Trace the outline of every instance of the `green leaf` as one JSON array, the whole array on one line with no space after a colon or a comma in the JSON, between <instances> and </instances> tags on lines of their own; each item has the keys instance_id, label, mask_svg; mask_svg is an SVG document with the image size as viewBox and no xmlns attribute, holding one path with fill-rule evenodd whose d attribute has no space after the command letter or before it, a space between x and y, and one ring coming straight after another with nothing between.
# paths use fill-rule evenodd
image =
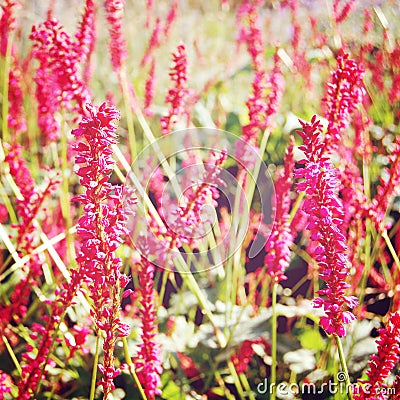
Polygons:
<instances>
[{"instance_id":1,"label":"green leaf","mask_svg":"<svg viewBox=\"0 0 400 400\"><path fill-rule=\"evenodd\" d=\"M300 335L299 339L302 347L306 349L314 350L318 350L322 351L326 349L326 344L320 334L317 330L306 330Z\"/></svg>"},{"instance_id":2,"label":"green leaf","mask_svg":"<svg viewBox=\"0 0 400 400\"><path fill-rule=\"evenodd\" d=\"M181 388L177 385L171 380L169 380L166 385L166 386L163 387L161 396L163 399L170 400L180 400L184 398L183 392L182 394L181 392Z\"/></svg>"}]
</instances>

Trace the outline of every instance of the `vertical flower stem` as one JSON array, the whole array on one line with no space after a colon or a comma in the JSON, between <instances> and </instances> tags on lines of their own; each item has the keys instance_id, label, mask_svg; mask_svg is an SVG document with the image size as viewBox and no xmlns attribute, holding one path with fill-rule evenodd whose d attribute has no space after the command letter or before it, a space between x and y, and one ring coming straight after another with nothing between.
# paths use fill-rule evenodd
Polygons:
<instances>
[{"instance_id":1,"label":"vertical flower stem","mask_svg":"<svg viewBox=\"0 0 400 400\"><path fill-rule=\"evenodd\" d=\"M342 369L345 374L346 389L347 395L350 400L353 400L353 395L351 389L351 384L350 380L346 361L341 341L338 335L334 334L334 335L338 349L339 357Z\"/></svg>"},{"instance_id":2,"label":"vertical flower stem","mask_svg":"<svg viewBox=\"0 0 400 400\"><path fill-rule=\"evenodd\" d=\"M126 337L123 337L122 339L124 351L125 359L127 363L129 368L129 372L134 380L137 386L141 396L142 400L147 400L147 398L144 391L142 386L138 378L134 368L134 365L129 354L129 350L127 341Z\"/></svg>"},{"instance_id":3,"label":"vertical flower stem","mask_svg":"<svg viewBox=\"0 0 400 400\"><path fill-rule=\"evenodd\" d=\"M276 390L275 392L276 384L276 379L277 357L277 316L276 312L277 292L278 283L274 282L272 288L272 319L271 324L272 322L271 343L271 352L272 360L271 371L270 386L273 390L270 390L271 396L271 400L276 400Z\"/></svg>"},{"instance_id":4,"label":"vertical flower stem","mask_svg":"<svg viewBox=\"0 0 400 400\"><path fill-rule=\"evenodd\" d=\"M302 201L305 196L305 192L300 192L290 212L288 223L291 223L296 214L300 207Z\"/></svg>"},{"instance_id":5,"label":"vertical flower stem","mask_svg":"<svg viewBox=\"0 0 400 400\"><path fill-rule=\"evenodd\" d=\"M129 141L129 145L132 159L132 163L136 159L137 153L137 146L134 126L133 117L131 109L131 105L132 101L131 97L129 93L129 87L126 75L125 69L122 69L120 73L120 81L122 89L123 98L124 104L127 123Z\"/></svg>"},{"instance_id":6,"label":"vertical flower stem","mask_svg":"<svg viewBox=\"0 0 400 400\"><path fill-rule=\"evenodd\" d=\"M2 339L12 360L14 363L19 375L21 376L22 374L22 370L18 360L7 338L3 335L2 334Z\"/></svg>"},{"instance_id":7,"label":"vertical flower stem","mask_svg":"<svg viewBox=\"0 0 400 400\"><path fill-rule=\"evenodd\" d=\"M68 146L66 124L64 113L62 111L61 134L61 152L62 174L62 182L61 187L62 191L62 195L60 199L62 212L65 222L66 231L67 255L68 256L67 261L70 262L75 259L74 254L74 246L72 236L69 232L72 225L71 219L70 206L69 182L68 171Z\"/></svg>"},{"instance_id":8,"label":"vertical flower stem","mask_svg":"<svg viewBox=\"0 0 400 400\"><path fill-rule=\"evenodd\" d=\"M228 361L228 367L232 377L233 377L234 382L236 389L238 392L239 397L241 400L245 400L245 394L242 387L241 382L238 375L236 370L232 361Z\"/></svg>"},{"instance_id":9,"label":"vertical flower stem","mask_svg":"<svg viewBox=\"0 0 400 400\"><path fill-rule=\"evenodd\" d=\"M99 356L100 335L97 331L96 344L95 355L94 359L92 375L91 383L91 387L89 400L94 400L96 385L96 380L98 364Z\"/></svg>"},{"instance_id":10,"label":"vertical flower stem","mask_svg":"<svg viewBox=\"0 0 400 400\"><path fill-rule=\"evenodd\" d=\"M394 279L396 279L398 272L397 270L399 270L400 272L400 261L398 256L396 252L386 230L382 233L382 237L383 237L390 252L394 260L397 267L397 268Z\"/></svg>"},{"instance_id":11,"label":"vertical flower stem","mask_svg":"<svg viewBox=\"0 0 400 400\"><path fill-rule=\"evenodd\" d=\"M370 219L367 219L366 224L366 235L365 239L364 258L364 267L362 276L360 284L360 292L358 297L360 306L364 303L365 290L370 270L372 265L371 260L371 234L372 224Z\"/></svg>"},{"instance_id":12,"label":"vertical flower stem","mask_svg":"<svg viewBox=\"0 0 400 400\"><path fill-rule=\"evenodd\" d=\"M241 382L243 386L246 391L246 393L250 400L256 400L256 399L253 392L252 391L247 378L245 374L244 373L240 373L239 376Z\"/></svg>"}]
</instances>

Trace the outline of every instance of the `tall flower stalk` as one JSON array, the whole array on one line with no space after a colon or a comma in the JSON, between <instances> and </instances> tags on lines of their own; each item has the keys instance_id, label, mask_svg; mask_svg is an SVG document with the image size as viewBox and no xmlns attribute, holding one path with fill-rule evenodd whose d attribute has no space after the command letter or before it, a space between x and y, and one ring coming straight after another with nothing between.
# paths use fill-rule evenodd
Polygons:
<instances>
[{"instance_id":1,"label":"tall flower stalk","mask_svg":"<svg viewBox=\"0 0 400 400\"><path fill-rule=\"evenodd\" d=\"M342 140L341 136L343 132L349 125L351 121L351 114L361 102L365 91L363 84L364 70L355 60L349 58L349 54L343 53L338 56L336 69L332 73L329 81L327 85L327 92L325 97L322 102L322 105L325 110L325 116L328 121L328 126L325 141L326 150L331 151L336 149Z\"/></svg>"},{"instance_id":2,"label":"tall flower stalk","mask_svg":"<svg viewBox=\"0 0 400 400\"><path fill-rule=\"evenodd\" d=\"M304 167L295 171L296 178L304 179L297 185L297 191L306 193L306 199L302 209L308 214L309 218L308 228L311 233L311 239L317 243L315 252L321 278L325 281L326 287L317 292L322 296L314 299L314 307L323 308L326 315L320 318L320 325L328 333L342 337L346 335L345 325L356 318L350 310L357 305L356 297L344 295L349 286L345 279L349 276L346 239L341 229L344 215L342 202L338 196L338 188L339 184L336 171L328 157L324 152L324 144L321 140L321 125L314 115L310 123L301 123L303 130L298 132L304 143L300 148L304 153L306 157L299 162Z\"/></svg>"},{"instance_id":3,"label":"tall flower stalk","mask_svg":"<svg viewBox=\"0 0 400 400\"><path fill-rule=\"evenodd\" d=\"M173 85L173 86L168 92L166 99L166 103L169 103L170 105L167 115L163 116L160 120L163 135L169 134L181 116L185 114L185 106L188 100L190 92L187 85L187 70L188 66L187 61L186 48L184 44L180 44L175 53L172 54L173 64L171 68L170 75Z\"/></svg>"},{"instance_id":4,"label":"tall flower stalk","mask_svg":"<svg viewBox=\"0 0 400 400\"><path fill-rule=\"evenodd\" d=\"M385 391L387 387L386 379L399 361L400 347L400 313L397 312L391 315L385 328L379 329L379 338L377 339L378 351L377 353L372 355L369 363L369 367L366 373L368 378L364 380L358 380L362 384L368 384L368 390L364 390L361 388L359 395L355 396L357 400L387 400L387 395Z\"/></svg>"},{"instance_id":5,"label":"tall flower stalk","mask_svg":"<svg viewBox=\"0 0 400 400\"><path fill-rule=\"evenodd\" d=\"M59 139L61 134L60 127L56 114L64 110L66 111L84 113L84 104L89 100L89 94L78 70L78 61L76 55L76 49L73 41L56 19L50 19L39 25L32 28L32 32L30 38L33 42L33 47L32 54L39 62L39 66L36 72L35 80L36 84L36 97L38 104L38 125L46 142L54 141Z\"/></svg>"},{"instance_id":6,"label":"tall flower stalk","mask_svg":"<svg viewBox=\"0 0 400 400\"><path fill-rule=\"evenodd\" d=\"M142 386L145 394L148 400L154 400L156 395L161 395L161 381L160 377L162 370L159 345L156 341L156 336L158 329L156 322L156 303L154 285L154 275L155 267L146 257L148 254L148 249L141 249L144 255L141 257L139 277L139 281L141 297L141 307L139 311L142 323L141 342L139 346L138 352L135 358L135 364L137 371L137 375Z\"/></svg>"},{"instance_id":7,"label":"tall flower stalk","mask_svg":"<svg viewBox=\"0 0 400 400\"><path fill-rule=\"evenodd\" d=\"M116 144L116 126L114 121L119 119L119 112L114 108L104 103L98 108L88 104L87 108L90 116L84 119L72 133L78 141L73 146L77 154L76 163L80 166L76 173L80 178L80 184L86 188L85 193L73 199L83 204L86 211L79 221L77 231L81 244L77 259L80 268L86 271L85 280L94 305L91 315L94 321L97 335L105 334L103 346L104 356L99 368L103 375L101 381L106 399L114 387L113 379L120 373L114 366L114 350L117 339L129 335L129 327L120 320L120 293L125 287L129 281L128 277L121 272L122 263L120 258L116 256L116 251L122 242L122 236L126 234L126 221L127 213L123 200L123 192L121 187L114 186L107 182L115 164L112 158L112 151L111 146Z\"/></svg>"}]
</instances>

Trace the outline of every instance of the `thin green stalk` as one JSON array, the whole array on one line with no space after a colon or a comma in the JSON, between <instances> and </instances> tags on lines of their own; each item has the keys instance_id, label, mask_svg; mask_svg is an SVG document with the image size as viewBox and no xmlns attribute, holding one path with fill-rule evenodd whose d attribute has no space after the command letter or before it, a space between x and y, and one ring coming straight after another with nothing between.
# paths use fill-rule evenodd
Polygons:
<instances>
[{"instance_id":1,"label":"thin green stalk","mask_svg":"<svg viewBox=\"0 0 400 400\"><path fill-rule=\"evenodd\" d=\"M366 233L364 251L364 267L362 276L360 284L360 292L358 298L359 304L363 304L365 293L366 286L370 270L372 266L371 259L371 232L372 224L370 219L367 219L366 224Z\"/></svg>"},{"instance_id":2,"label":"thin green stalk","mask_svg":"<svg viewBox=\"0 0 400 400\"><path fill-rule=\"evenodd\" d=\"M245 374L244 373L240 373L239 376L241 382L250 400L256 400L256 397L255 397L253 392L252 391L247 378Z\"/></svg>"},{"instance_id":3,"label":"thin green stalk","mask_svg":"<svg viewBox=\"0 0 400 400\"><path fill-rule=\"evenodd\" d=\"M346 389L347 395L350 400L353 400L353 396L351 388L352 388L350 380L346 361L341 341L338 335L334 334L338 350L339 356L340 361L342 369L345 375Z\"/></svg>"},{"instance_id":4,"label":"thin green stalk","mask_svg":"<svg viewBox=\"0 0 400 400\"><path fill-rule=\"evenodd\" d=\"M276 379L277 357L277 316L276 312L277 292L278 283L273 283L272 290L272 326L271 331L272 329L271 336L271 352L272 360L271 371L270 386L273 390L270 391L271 395L271 400L276 400L276 390L275 392L276 385Z\"/></svg>"},{"instance_id":5,"label":"thin green stalk","mask_svg":"<svg viewBox=\"0 0 400 400\"><path fill-rule=\"evenodd\" d=\"M237 189L235 195L233 212L232 217L232 233L228 253L230 256L227 261L226 268L226 282L232 282L233 272L237 258L236 253L240 258L241 250L241 244L236 241L242 237L240 233L246 230L248 221L239 215L239 208L242 197L242 189L245 175L238 177ZM247 172L247 181L245 190L247 203L246 204L248 213L250 210L252 201L256 185L257 178L259 174L261 166L263 162L263 157L270 133L270 132L267 128L263 134L260 145L258 157L256 161L253 173ZM226 286L226 311L225 318L227 323L231 313L231 309L228 300L232 299L235 302L237 295L236 290L236 286L230 287L228 283Z\"/></svg>"},{"instance_id":6,"label":"thin green stalk","mask_svg":"<svg viewBox=\"0 0 400 400\"><path fill-rule=\"evenodd\" d=\"M127 79L125 70L123 69L120 73L120 83L122 88L122 92L124 104L127 123L128 134L129 140L129 144L132 160L135 161L137 154L137 146L134 125L132 112L131 105L133 100L130 95L129 91L129 87Z\"/></svg>"},{"instance_id":7,"label":"thin green stalk","mask_svg":"<svg viewBox=\"0 0 400 400\"><path fill-rule=\"evenodd\" d=\"M161 306L163 303L166 287L166 286L168 279L168 272L169 271L165 270L163 272L162 282L159 297L159 305Z\"/></svg>"},{"instance_id":8,"label":"thin green stalk","mask_svg":"<svg viewBox=\"0 0 400 400\"><path fill-rule=\"evenodd\" d=\"M97 370L98 366L99 354L100 336L101 335L97 334L96 341L96 345L94 361L92 373L91 386L89 400L94 400L96 385Z\"/></svg>"},{"instance_id":9,"label":"thin green stalk","mask_svg":"<svg viewBox=\"0 0 400 400\"><path fill-rule=\"evenodd\" d=\"M232 361L228 361L228 367L231 374L233 378L236 389L238 392L239 397L241 400L245 400L245 394L242 387L241 382Z\"/></svg>"},{"instance_id":10,"label":"thin green stalk","mask_svg":"<svg viewBox=\"0 0 400 400\"><path fill-rule=\"evenodd\" d=\"M303 199L305 196L305 192L300 192L300 193L297 198L295 203L292 208L289 216L288 221L289 225L291 223L299 208Z\"/></svg>"},{"instance_id":11,"label":"thin green stalk","mask_svg":"<svg viewBox=\"0 0 400 400\"><path fill-rule=\"evenodd\" d=\"M134 365L130 357L128 345L126 337L123 337L122 339L124 351L125 359L128 365L130 374L131 376L134 380L137 386L142 399L143 400L147 400L146 394L145 393L134 368Z\"/></svg>"},{"instance_id":12,"label":"thin green stalk","mask_svg":"<svg viewBox=\"0 0 400 400\"><path fill-rule=\"evenodd\" d=\"M68 146L66 124L64 113L62 113L61 134L61 145L62 179L61 190L62 188L62 195L60 199L63 217L65 221L66 232L67 254L68 257L67 260L71 264L75 258L74 251L75 251L74 246L72 235L70 233L70 229L72 225L72 221L70 209L69 177L68 176L69 163L68 158Z\"/></svg>"},{"instance_id":13,"label":"thin green stalk","mask_svg":"<svg viewBox=\"0 0 400 400\"><path fill-rule=\"evenodd\" d=\"M396 264L398 270L400 271L400 261L395 249L394 248L388 235L387 231L386 230L382 233L382 237L383 237L390 252ZM396 278L398 271L395 274L395 278Z\"/></svg>"},{"instance_id":14,"label":"thin green stalk","mask_svg":"<svg viewBox=\"0 0 400 400\"><path fill-rule=\"evenodd\" d=\"M7 338L3 335L2 334L2 339L12 360L15 365L19 375L21 376L22 374L22 370L17 358Z\"/></svg>"}]
</instances>

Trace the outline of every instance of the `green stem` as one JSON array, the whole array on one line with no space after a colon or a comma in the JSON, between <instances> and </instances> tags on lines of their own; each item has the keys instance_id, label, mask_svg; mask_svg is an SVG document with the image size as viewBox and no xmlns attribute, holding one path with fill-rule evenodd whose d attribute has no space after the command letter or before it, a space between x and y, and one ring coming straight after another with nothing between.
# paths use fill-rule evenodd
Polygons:
<instances>
[{"instance_id":1,"label":"green stem","mask_svg":"<svg viewBox=\"0 0 400 400\"><path fill-rule=\"evenodd\" d=\"M92 375L91 383L91 387L89 400L94 400L96 385L97 369L98 367L99 353L100 335L98 334L97 333L96 344L95 356L94 361Z\"/></svg>"},{"instance_id":2,"label":"green stem","mask_svg":"<svg viewBox=\"0 0 400 400\"><path fill-rule=\"evenodd\" d=\"M365 249L364 260L364 267L361 281L360 283L359 304L362 305L364 300L366 286L370 270L372 265L371 260L371 229L372 227L371 220L367 219L366 224L366 231L365 244L364 251Z\"/></svg>"},{"instance_id":3,"label":"green stem","mask_svg":"<svg viewBox=\"0 0 400 400\"><path fill-rule=\"evenodd\" d=\"M244 373L240 373L239 376L241 382L250 400L256 400L256 399L253 392L252 391L247 378L245 374Z\"/></svg>"},{"instance_id":4,"label":"green stem","mask_svg":"<svg viewBox=\"0 0 400 400\"><path fill-rule=\"evenodd\" d=\"M292 208L289 217L288 221L289 225L291 223L299 208L303 199L305 196L305 192L301 192L298 196L295 203Z\"/></svg>"},{"instance_id":5,"label":"green stem","mask_svg":"<svg viewBox=\"0 0 400 400\"><path fill-rule=\"evenodd\" d=\"M15 365L20 376L22 375L22 370L17 358L7 338L3 335L2 334L2 339L9 353L11 358Z\"/></svg>"},{"instance_id":6,"label":"green stem","mask_svg":"<svg viewBox=\"0 0 400 400\"><path fill-rule=\"evenodd\" d=\"M61 185L62 195L60 199L62 212L63 217L65 221L65 226L67 249L67 262L72 263L75 258L74 250L75 251L72 235L70 233L70 229L72 225L72 221L70 209L69 177L68 145L66 123L64 112L62 110L61 137L61 151L62 173L62 183Z\"/></svg>"},{"instance_id":7,"label":"green stem","mask_svg":"<svg viewBox=\"0 0 400 400\"><path fill-rule=\"evenodd\" d=\"M235 386L238 392L239 397L241 400L245 400L245 394L242 387L241 382L232 361L228 361L228 367L231 374L233 378Z\"/></svg>"},{"instance_id":8,"label":"green stem","mask_svg":"<svg viewBox=\"0 0 400 400\"><path fill-rule=\"evenodd\" d=\"M273 283L272 290L272 324L271 341L272 339L271 348L271 352L272 360L271 371L270 386L273 390L270 391L271 395L271 400L276 400L276 390L275 392L276 384L276 378L277 356L277 316L276 312L277 292L278 283Z\"/></svg>"},{"instance_id":9,"label":"green stem","mask_svg":"<svg viewBox=\"0 0 400 400\"><path fill-rule=\"evenodd\" d=\"M129 371L137 386L141 396L142 400L147 400L146 394L145 393L134 368L134 365L129 354L129 350L127 341L126 337L123 337L122 339L124 350L125 359L129 367Z\"/></svg>"},{"instance_id":10,"label":"green stem","mask_svg":"<svg viewBox=\"0 0 400 400\"><path fill-rule=\"evenodd\" d=\"M388 235L387 231L386 230L382 233L382 237L383 237L390 252L396 264L398 270L400 271L400 261L395 249L394 248ZM398 272L396 272L395 276L395 280L396 278Z\"/></svg>"},{"instance_id":11,"label":"green stem","mask_svg":"<svg viewBox=\"0 0 400 400\"><path fill-rule=\"evenodd\" d=\"M346 388L346 392L349 399L353 400L352 387L350 380L346 361L341 341L338 335L334 334L334 335L338 349L339 356L342 369L345 375Z\"/></svg>"},{"instance_id":12,"label":"green stem","mask_svg":"<svg viewBox=\"0 0 400 400\"><path fill-rule=\"evenodd\" d=\"M122 88L122 92L125 110L127 125L129 141L129 145L132 159L132 162L134 162L137 156L137 148L134 125L133 117L130 104L132 104L132 100L129 92L129 87L127 79L125 70L121 70L120 75L120 83Z\"/></svg>"}]
</instances>

